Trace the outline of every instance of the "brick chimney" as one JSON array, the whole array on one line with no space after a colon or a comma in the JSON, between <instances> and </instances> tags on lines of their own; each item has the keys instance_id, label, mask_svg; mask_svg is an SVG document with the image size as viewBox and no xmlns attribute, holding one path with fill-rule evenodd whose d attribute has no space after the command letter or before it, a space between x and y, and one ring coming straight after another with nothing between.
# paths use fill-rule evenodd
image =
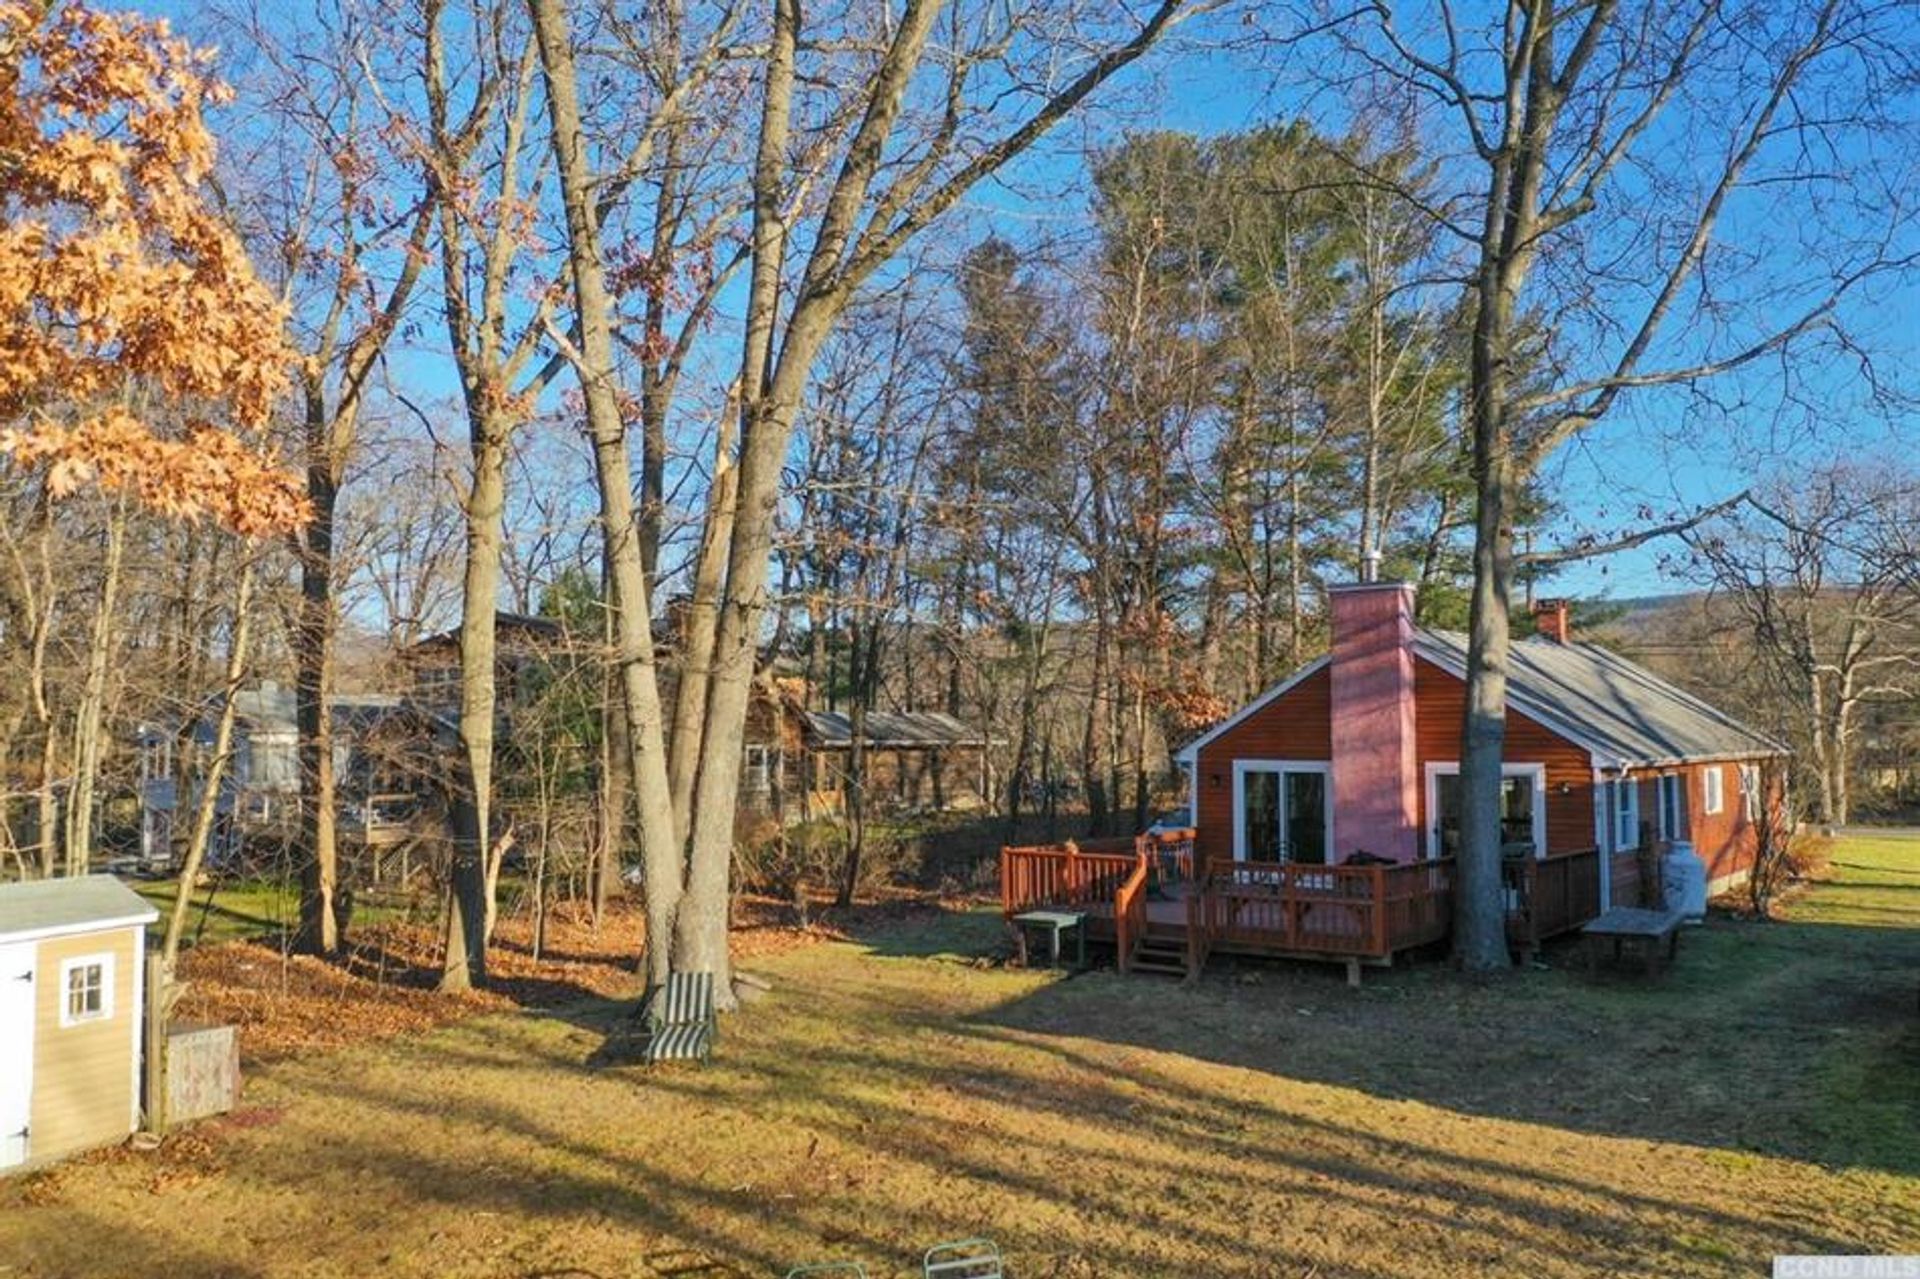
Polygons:
<instances>
[{"instance_id":1,"label":"brick chimney","mask_svg":"<svg viewBox=\"0 0 1920 1279\"><path fill-rule=\"evenodd\" d=\"M1570 643L1570 602L1562 598L1539 599L1533 606L1533 615L1538 633L1556 643L1564 645Z\"/></svg>"},{"instance_id":2,"label":"brick chimney","mask_svg":"<svg viewBox=\"0 0 1920 1279\"><path fill-rule=\"evenodd\" d=\"M1418 856L1418 799L1420 782L1415 743L1416 734L1413 587L1403 582L1376 582L1334 587L1329 590L1332 627L1331 700L1331 755L1334 848L1329 853L1336 862L1359 850L1406 863Z\"/></svg>"}]
</instances>

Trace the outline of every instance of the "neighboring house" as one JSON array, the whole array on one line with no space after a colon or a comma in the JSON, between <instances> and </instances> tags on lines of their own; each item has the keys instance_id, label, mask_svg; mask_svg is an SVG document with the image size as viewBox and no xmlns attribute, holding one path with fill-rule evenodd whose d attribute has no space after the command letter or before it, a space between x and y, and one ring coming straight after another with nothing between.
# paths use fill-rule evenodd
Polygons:
<instances>
[{"instance_id":1,"label":"neighboring house","mask_svg":"<svg viewBox=\"0 0 1920 1279\"><path fill-rule=\"evenodd\" d=\"M1330 590L1332 651L1270 689L1179 752L1192 786L1191 873L1174 906L1133 901L1126 888L1128 864L1151 855L1148 846L1093 849L1094 864L1077 848L1070 872L1058 871L1053 849L1008 849L1003 855L1004 904L1010 913L1064 894L1116 923L1125 965L1133 950L1158 934L1181 941L1191 970L1213 949L1377 961L1445 937L1450 927L1459 823L1459 763L1465 704L1466 638L1415 626L1411 585L1369 582ZM1720 892L1744 880L1755 860L1761 807L1780 800L1785 747L1609 650L1572 640L1564 604L1553 602L1538 612L1541 634L1513 645L1508 683L1502 795L1509 934L1522 952L1616 904L1639 904L1651 891L1654 850L1689 840L1705 863L1711 888Z\"/></svg>"},{"instance_id":2,"label":"neighboring house","mask_svg":"<svg viewBox=\"0 0 1920 1279\"><path fill-rule=\"evenodd\" d=\"M338 693L330 702L336 794L346 832L377 842L388 831L397 831L442 769L435 765L452 745L452 725L446 719L396 695ZM274 681L264 681L236 694L234 740L217 803L221 844L211 851L214 865L235 850L244 831L289 830L299 814L300 782L295 691ZM198 752L212 749L220 713L217 700L207 703L189 725L144 727L139 734L143 861L160 864L170 861L172 839L181 834L198 796L176 782L178 745L184 739Z\"/></svg>"},{"instance_id":3,"label":"neighboring house","mask_svg":"<svg viewBox=\"0 0 1920 1279\"><path fill-rule=\"evenodd\" d=\"M158 912L113 876L96 875L0 885L0 1171L119 1141L139 1127L144 935Z\"/></svg>"},{"instance_id":4,"label":"neighboring house","mask_svg":"<svg viewBox=\"0 0 1920 1279\"><path fill-rule=\"evenodd\" d=\"M741 807L792 821L843 813L853 769L854 726L849 712L807 709L807 681L790 677L756 684L745 732L740 790ZM987 735L944 712L872 712L863 716L861 761L868 812L948 811L978 808L988 795L985 753L990 743Z\"/></svg>"},{"instance_id":5,"label":"neighboring house","mask_svg":"<svg viewBox=\"0 0 1920 1279\"><path fill-rule=\"evenodd\" d=\"M864 792L870 808L885 811L978 809L989 800L986 753L991 741L985 733L944 712L870 712L863 717L860 739ZM806 710L791 706L787 711L802 752L806 796L812 811L839 811L844 805L846 788L853 775L854 724L847 712ZM747 763L751 779L756 747L749 745Z\"/></svg>"},{"instance_id":6,"label":"neighboring house","mask_svg":"<svg viewBox=\"0 0 1920 1279\"><path fill-rule=\"evenodd\" d=\"M506 717L543 687L546 674L557 661L572 660L566 629L554 619L502 611L495 614L495 697L498 716ZM423 705L446 711L456 710L460 703L461 654L459 629L451 629L419 641L404 650L403 661L411 677L413 697Z\"/></svg>"},{"instance_id":7,"label":"neighboring house","mask_svg":"<svg viewBox=\"0 0 1920 1279\"><path fill-rule=\"evenodd\" d=\"M853 740L849 714L807 709L811 696L804 678L776 677L756 681L744 732L739 801L742 809L793 822L843 811ZM939 712L872 712L865 719L863 759L869 807L880 812L978 807L988 793L986 767L987 735ZM499 734L509 741L517 716L571 664L600 660L598 640L586 645L552 619L502 612L496 615L496 691ZM412 646L404 655L416 700L451 722L458 711L460 667L458 630L435 635ZM677 635L683 608L671 606L654 653L662 703L671 715L678 680Z\"/></svg>"}]
</instances>

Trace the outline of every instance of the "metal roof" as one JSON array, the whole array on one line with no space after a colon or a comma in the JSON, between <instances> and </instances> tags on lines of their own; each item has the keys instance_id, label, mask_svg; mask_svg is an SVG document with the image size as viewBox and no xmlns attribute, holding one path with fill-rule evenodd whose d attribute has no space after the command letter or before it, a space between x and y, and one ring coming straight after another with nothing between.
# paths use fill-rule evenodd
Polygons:
<instances>
[{"instance_id":1,"label":"metal roof","mask_svg":"<svg viewBox=\"0 0 1920 1279\"><path fill-rule=\"evenodd\" d=\"M259 731L295 732L297 727L295 690L287 686L268 682L240 690L235 696L236 716ZM339 731L354 731L392 715L408 713L411 709L403 697L390 694L333 694L327 701L335 729ZM218 701L215 697L206 712L217 717Z\"/></svg>"},{"instance_id":2,"label":"metal roof","mask_svg":"<svg viewBox=\"0 0 1920 1279\"><path fill-rule=\"evenodd\" d=\"M1510 706L1588 748L1601 766L1664 764L1690 760L1741 758L1787 753L1787 747L1607 648L1587 643L1562 643L1536 636L1512 645L1508 689ZM1464 678L1468 638L1460 633L1422 629L1416 633L1416 653Z\"/></svg>"},{"instance_id":3,"label":"metal roof","mask_svg":"<svg viewBox=\"0 0 1920 1279\"><path fill-rule=\"evenodd\" d=\"M985 735L951 715L940 712L919 712L899 713L871 712L865 716L864 746L877 748L980 746L988 744ZM829 749L850 747L854 738L850 716L842 712L803 711L806 732L813 746Z\"/></svg>"},{"instance_id":4,"label":"metal roof","mask_svg":"<svg viewBox=\"0 0 1920 1279\"><path fill-rule=\"evenodd\" d=\"M158 918L158 911L114 876L101 874L77 877L51 879L0 885L0 938L36 937L148 923Z\"/></svg>"}]
</instances>

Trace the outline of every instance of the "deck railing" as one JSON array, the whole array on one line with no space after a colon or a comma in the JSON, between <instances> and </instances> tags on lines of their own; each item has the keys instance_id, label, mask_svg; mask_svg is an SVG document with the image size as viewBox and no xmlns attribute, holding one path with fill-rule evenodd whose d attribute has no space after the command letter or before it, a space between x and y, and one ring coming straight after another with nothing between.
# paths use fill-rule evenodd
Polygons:
<instances>
[{"instance_id":1,"label":"deck railing","mask_svg":"<svg viewBox=\"0 0 1920 1279\"><path fill-rule=\"evenodd\" d=\"M1134 955L1147 932L1146 889L1149 873L1149 859L1144 846L1137 846L1135 856L1135 868L1121 884L1114 897L1117 966L1123 974L1130 970Z\"/></svg>"},{"instance_id":2,"label":"deck railing","mask_svg":"<svg viewBox=\"0 0 1920 1279\"><path fill-rule=\"evenodd\" d=\"M1544 940L1576 928L1600 915L1600 852L1597 847L1540 858L1514 859L1503 863L1502 874L1507 889L1509 942L1525 956L1530 955Z\"/></svg>"},{"instance_id":3,"label":"deck railing","mask_svg":"<svg viewBox=\"0 0 1920 1279\"><path fill-rule=\"evenodd\" d=\"M1134 871L1140 859L1128 840L1129 852L1087 852L1083 846L1069 840L1065 845L1004 847L1001 860L1001 891L1003 910L1009 916L1024 911L1049 906L1077 909L1110 908L1120 887Z\"/></svg>"},{"instance_id":4,"label":"deck railing","mask_svg":"<svg viewBox=\"0 0 1920 1279\"><path fill-rule=\"evenodd\" d=\"M1150 875L1155 885L1165 888L1174 884L1188 882L1193 878L1196 831L1189 828L1144 833L1135 839L1150 861Z\"/></svg>"},{"instance_id":5,"label":"deck railing","mask_svg":"<svg viewBox=\"0 0 1920 1279\"><path fill-rule=\"evenodd\" d=\"M1378 959L1446 938L1451 925L1456 868L1453 858L1397 864L1327 866L1289 862L1236 862L1183 886L1189 971L1197 973L1215 948L1281 954L1317 954L1353 959ZM1008 917L1043 906L1084 911L1103 929L1110 920L1121 970L1128 968L1149 927L1149 886L1189 872L1193 864L1192 832L1173 832L1083 844L1005 847L1001 859L1001 902ZM1531 904L1527 937L1543 937L1578 925L1597 913L1597 851L1588 851L1540 861L1516 872L1515 891Z\"/></svg>"},{"instance_id":6,"label":"deck railing","mask_svg":"<svg viewBox=\"0 0 1920 1279\"><path fill-rule=\"evenodd\" d=\"M1200 890L1188 898L1189 962L1201 966L1212 950L1224 947L1370 958L1380 958L1445 937L1452 910L1453 866L1451 858L1394 865L1330 866L1275 862L1239 862L1208 877Z\"/></svg>"}]
</instances>

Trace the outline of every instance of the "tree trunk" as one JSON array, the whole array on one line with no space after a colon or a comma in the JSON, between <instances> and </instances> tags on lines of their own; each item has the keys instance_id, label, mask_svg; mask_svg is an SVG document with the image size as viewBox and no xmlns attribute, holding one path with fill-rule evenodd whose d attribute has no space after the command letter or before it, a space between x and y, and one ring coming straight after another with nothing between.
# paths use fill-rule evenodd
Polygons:
<instances>
[{"instance_id":1,"label":"tree trunk","mask_svg":"<svg viewBox=\"0 0 1920 1279\"><path fill-rule=\"evenodd\" d=\"M1490 456L1478 464L1490 467L1489 478L1483 482L1474 553L1474 575L1469 626L1468 676L1461 758L1461 839L1456 870L1454 954L1457 962L1469 971L1492 971L1508 967L1501 857L1501 787L1509 639L1508 620L1512 565L1510 536L1504 524L1507 491L1505 464Z\"/></svg>"},{"instance_id":2,"label":"tree trunk","mask_svg":"<svg viewBox=\"0 0 1920 1279\"><path fill-rule=\"evenodd\" d=\"M43 493L36 509L36 555L40 590L33 622L29 676L34 715L42 736L35 810L35 829L40 877L52 878L58 870L58 811L53 781L57 763L58 733L47 681L47 659L55 614L51 499Z\"/></svg>"},{"instance_id":3,"label":"tree trunk","mask_svg":"<svg viewBox=\"0 0 1920 1279\"><path fill-rule=\"evenodd\" d=\"M647 572L633 503L626 437L614 375L611 301L607 294L593 199L593 185L580 118L572 53L563 0L531 0L537 39L548 82L547 97L569 235L569 260L579 316L580 358L575 367L583 390L593 445L600 500L603 549L613 590L612 606L616 628L615 654L628 740L628 765L633 785L646 876L647 968L650 983L665 981L672 961L667 945L680 907L680 835L668 779L662 712L655 670ZM726 925L723 903L720 926Z\"/></svg>"},{"instance_id":4,"label":"tree trunk","mask_svg":"<svg viewBox=\"0 0 1920 1279\"><path fill-rule=\"evenodd\" d=\"M681 639L680 679L675 694L668 772L672 806L680 831L687 830L705 727L710 670L720 595L725 577L727 545L731 539L735 513L735 471L733 461L733 415L736 406L731 396L717 432L712 489L696 562L692 593L685 610Z\"/></svg>"},{"instance_id":5,"label":"tree trunk","mask_svg":"<svg viewBox=\"0 0 1920 1279\"><path fill-rule=\"evenodd\" d=\"M301 795L302 856L299 919L294 946L301 953L331 955L339 948L335 899L338 865L336 785L329 704L332 684L334 539L338 490L338 466L319 384L308 386L306 411L308 496L314 516L306 528L300 557L301 597L294 633L296 668L295 692Z\"/></svg>"},{"instance_id":6,"label":"tree trunk","mask_svg":"<svg viewBox=\"0 0 1920 1279\"><path fill-rule=\"evenodd\" d=\"M471 408L473 482L466 505L466 561L463 579L460 636L460 770L452 809L453 851L446 929L446 951L440 989L457 993L486 983L487 858L490 850L491 791L496 705L496 611L500 584L508 424L497 414L477 405Z\"/></svg>"},{"instance_id":7,"label":"tree trunk","mask_svg":"<svg viewBox=\"0 0 1920 1279\"><path fill-rule=\"evenodd\" d=\"M68 798L65 835L66 874L73 876L89 873L93 837L92 816L99 768L107 679L111 662L124 552L126 515L123 502L114 503L107 527L103 583L90 643L83 694L76 713L74 748L74 779Z\"/></svg>"},{"instance_id":8,"label":"tree trunk","mask_svg":"<svg viewBox=\"0 0 1920 1279\"><path fill-rule=\"evenodd\" d=\"M173 972L189 912L191 895L206 854L217 812L219 793L231 755L232 736L236 720L236 699L244 681L251 625L251 608L255 566L250 559L242 568L236 594L220 716L216 728L212 754L204 774L195 815L162 944L162 964L165 971Z\"/></svg>"}]
</instances>

